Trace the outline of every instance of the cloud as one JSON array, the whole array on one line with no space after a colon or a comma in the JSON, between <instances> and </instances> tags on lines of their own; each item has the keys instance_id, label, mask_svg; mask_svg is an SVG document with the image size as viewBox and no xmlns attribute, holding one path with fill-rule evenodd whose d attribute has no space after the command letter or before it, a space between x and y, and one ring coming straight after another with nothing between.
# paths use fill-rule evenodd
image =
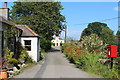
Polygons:
<instances>
[{"instance_id":1,"label":"cloud","mask_svg":"<svg viewBox=\"0 0 120 80\"><path fill-rule=\"evenodd\" d=\"M118 6L113 9L116 11L120 11L120 6Z\"/></svg>"}]
</instances>

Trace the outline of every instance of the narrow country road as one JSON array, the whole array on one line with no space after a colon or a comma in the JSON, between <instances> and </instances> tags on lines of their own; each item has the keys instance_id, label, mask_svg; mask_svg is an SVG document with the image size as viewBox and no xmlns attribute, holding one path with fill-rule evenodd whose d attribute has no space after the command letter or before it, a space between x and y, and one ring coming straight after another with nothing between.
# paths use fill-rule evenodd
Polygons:
<instances>
[{"instance_id":1,"label":"narrow country road","mask_svg":"<svg viewBox=\"0 0 120 80\"><path fill-rule=\"evenodd\" d=\"M98 78L96 77L91 75L75 67L75 65L70 63L69 62L65 57L65 55L61 53L58 47L54 47L56 48L53 48L47 53L45 57L45 61L43 62L41 63L43 64L39 64L30 69L25 70L24 72L19 75L18 75L13 78Z\"/></svg>"}]
</instances>

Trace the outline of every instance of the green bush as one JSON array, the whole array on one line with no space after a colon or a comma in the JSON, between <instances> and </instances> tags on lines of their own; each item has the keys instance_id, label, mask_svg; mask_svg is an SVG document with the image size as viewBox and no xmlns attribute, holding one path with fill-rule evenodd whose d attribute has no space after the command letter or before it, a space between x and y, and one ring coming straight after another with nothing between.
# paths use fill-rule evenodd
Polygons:
<instances>
[{"instance_id":1,"label":"green bush","mask_svg":"<svg viewBox=\"0 0 120 80\"><path fill-rule=\"evenodd\" d=\"M25 63L34 63L36 61L32 61L34 60L29 56L25 59Z\"/></svg>"},{"instance_id":2,"label":"green bush","mask_svg":"<svg viewBox=\"0 0 120 80\"><path fill-rule=\"evenodd\" d=\"M9 63L14 64L18 64L20 62L16 59L14 58L10 58L12 59L9 59Z\"/></svg>"},{"instance_id":3,"label":"green bush","mask_svg":"<svg viewBox=\"0 0 120 80\"><path fill-rule=\"evenodd\" d=\"M28 56L27 50L25 49L24 49L21 51L20 58L21 59L25 60Z\"/></svg>"},{"instance_id":4,"label":"green bush","mask_svg":"<svg viewBox=\"0 0 120 80\"><path fill-rule=\"evenodd\" d=\"M52 46L55 46L55 43L51 43Z\"/></svg>"},{"instance_id":5,"label":"green bush","mask_svg":"<svg viewBox=\"0 0 120 80\"><path fill-rule=\"evenodd\" d=\"M41 38L41 40L40 47L46 51L50 49L51 49L51 41L44 38Z\"/></svg>"},{"instance_id":6,"label":"green bush","mask_svg":"<svg viewBox=\"0 0 120 80\"><path fill-rule=\"evenodd\" d=\"M28 55L27 50L24 48L21 53L20 56L19 60L24 60L26 64L27 63L32 63L33 62L32 58Z\"/></svg>"},{"instance_id":7,"label":"green bush","mask_svg":"<svg viewBox=\"0 0 120 80\"><path fill-rule=\"evenodd\" d=\"M64 45L62 44L64 43L60 43L60 46Z\"/></svg>"},{"instance_id":8,"label":"green bush","mask_svg":"<svg viewBox=\"0 0 120 80\"><path fill-rule=\"evenodd\" d=\"M44 49L41 49L40 54L40 58L41 60L44 59L44 56L46 53Z\"/></svg>"},{"instance_id":9,"label":"green bush","mask_svg":"<svg viewBox=\"0 0 120 80\"><path fill-rule=\"evenodd\" d=\"M12 57L14 56L14 52L10 52L10 49L6 48L4 51L4 58L8 60L9 63L13 58Z\"/></svg>"}]
</instances>

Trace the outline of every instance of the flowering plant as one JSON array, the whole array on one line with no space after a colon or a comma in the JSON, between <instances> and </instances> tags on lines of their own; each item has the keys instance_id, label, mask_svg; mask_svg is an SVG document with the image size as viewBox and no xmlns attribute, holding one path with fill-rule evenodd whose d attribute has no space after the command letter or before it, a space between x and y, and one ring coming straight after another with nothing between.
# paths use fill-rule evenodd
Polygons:
<instances>
[{"instance_id":1,"label":"flowering plant","mask_svg":"<svg viewBox=\"0 0 120 80\"><path fill-rule=\"evenodd\" d=\"M80 43L82 47L86 47L87 50L91 53L93 53L95 50L97 53L104 54L106 53L105 48L106 44L103 44L103 41L97 36L99 35L93 34L92 34L88 36L85 36L82 38Z\"/></svg>"}]
</instances>

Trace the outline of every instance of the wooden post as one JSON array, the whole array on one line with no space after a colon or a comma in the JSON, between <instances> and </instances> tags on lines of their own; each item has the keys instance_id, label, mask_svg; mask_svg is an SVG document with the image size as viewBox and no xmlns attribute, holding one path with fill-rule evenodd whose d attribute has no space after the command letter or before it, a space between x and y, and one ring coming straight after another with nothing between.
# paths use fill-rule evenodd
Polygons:
<instances>
[{"instance_id":1,"label":"wooden post","mask_svg":"<svg viewBox=\"0 0 120 80\"><path fill-rule=\"evenodd\" d=\"M65 42L66 44L67 32L67 26L65 29Z\"/></svg>"}]
</instances>

